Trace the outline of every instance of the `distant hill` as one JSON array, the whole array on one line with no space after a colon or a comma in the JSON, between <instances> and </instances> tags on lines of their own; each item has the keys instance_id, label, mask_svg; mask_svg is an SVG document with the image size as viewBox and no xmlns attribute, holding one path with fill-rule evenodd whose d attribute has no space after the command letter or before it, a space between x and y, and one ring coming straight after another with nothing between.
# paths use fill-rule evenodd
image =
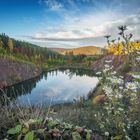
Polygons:
<instances>
[{"instance_id":1,"label":"distant hill","mask_svg":"<svg viewBox=\"0 0 140 140\"><path fill-rule=\"evenodd\" d=\"M53 51L57 52L61 54L66 54L73 53L74 55L83 54L88 55L101 54L102 52L102 48L97 47L93 46L83 46L85 47L73 48L69 49L63 48L47 48Z\"/></svg>"}]
</instances>

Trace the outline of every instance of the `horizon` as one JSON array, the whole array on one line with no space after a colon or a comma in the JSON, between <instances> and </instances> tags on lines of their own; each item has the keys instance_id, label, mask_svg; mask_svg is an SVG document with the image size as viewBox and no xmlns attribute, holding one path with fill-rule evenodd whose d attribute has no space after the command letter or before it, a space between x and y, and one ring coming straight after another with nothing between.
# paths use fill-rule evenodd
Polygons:
<instances>
[{"instance_id":1,"label":"horizon","mask_svg":"<svg viewBox=\"0 0 140 140\"><path fill-rule=\"evenodd\" d=\"M15 39L22 40L38 45L42 47L53 48L76 48L84 46L93 46L102 47L106 44L106 40L103 36L107 34L112 34L112 39L116 38L118 32L117 27L120 25L127 25L128 29L127 33L133 33L135 39L139 39L140 29L139 25L140 21L140 0L129 0L129 2L126 0L112 0L111 2L108 0L70 0L66 1L62 0L19 0L21 1L15 0L11 1L5 0L0 0L0 15L1 19L3 19L0 23L0 31L5 33L11 37Z\"/></svg>"}]
</instances>

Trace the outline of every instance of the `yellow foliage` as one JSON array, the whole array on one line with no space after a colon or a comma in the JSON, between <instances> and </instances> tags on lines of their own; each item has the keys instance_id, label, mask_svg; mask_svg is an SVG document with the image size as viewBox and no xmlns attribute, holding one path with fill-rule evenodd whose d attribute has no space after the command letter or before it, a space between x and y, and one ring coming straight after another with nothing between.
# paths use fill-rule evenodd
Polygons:
<instances>
[{"instance_id":1,"label":"yellow foliage","mask_svg":"<svg viewBox=\"0 0 140 140\"><path fill-rule=\"evenodd\" d=\"M121 42L116 44L111 44L107 49L108 53L109 53L117 55L122 54L127 54L131 52L134 52L136 50L140 50L140 42L132 41L134 42L129 42L128 44L129 48L127 48L125 44Z\"/></svg>"},{"instance_id":2,"label":"yellow foliage","mask_svg":"<svg viewBox=\"0 0 140 140\"><path fill-rule=\"evenodd\" d=\"M13 50L13 43L12 39L9 39L8 42L8 48L10 51L11 53Z\"/></svg>"}]
</instances>

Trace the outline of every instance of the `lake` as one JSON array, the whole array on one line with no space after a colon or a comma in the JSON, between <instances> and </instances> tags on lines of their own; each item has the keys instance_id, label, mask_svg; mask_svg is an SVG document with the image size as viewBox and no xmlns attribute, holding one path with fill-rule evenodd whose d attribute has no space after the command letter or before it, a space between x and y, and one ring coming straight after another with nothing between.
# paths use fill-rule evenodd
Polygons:
<instances>
[{"instance_id":1,"label":"lake","mask_svg":"<svg viewBox=\"0 0 140 140\"><path fill-rule=\"evenodd\" d=\"M22 105L26 105L30 104L35 105L43 104L48 105L52 100L52 104L55 104L72 102L79 99L79 98L84 96L86 98L88 93L95 88L98 82L98 78L94 76L90 70L72 69L59 69L57 70L56 70L44 73L37 77L23 82L10 87L4 89L4 93L8 96L11 101Z\"/></svg>"}]
</instances>

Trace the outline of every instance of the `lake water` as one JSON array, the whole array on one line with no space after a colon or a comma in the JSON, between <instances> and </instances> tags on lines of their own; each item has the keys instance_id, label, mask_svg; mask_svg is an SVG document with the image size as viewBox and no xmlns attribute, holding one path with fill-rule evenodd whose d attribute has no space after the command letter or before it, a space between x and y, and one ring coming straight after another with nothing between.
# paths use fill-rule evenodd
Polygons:
<instances>
[{"instance_id":1,"label":"lake water","mask_svg":"<svg viewBox=\"0 0 140 140\"><path fill-rule=\"evenodd\" d=\"M16 102L23 105L28 105L29 103L33 105L44 104L48 105L52 99L52 104L64 103L69 102L73 102L74 99L78 99L81 95L86 97L89 92L95 88L98 82L98 78L94 77L91 71L74 69L58 69L60 70L55 70L50 72L44 73L37 77L30 80L25 81L19 84L6 88L4 92L9 98L12 102Z\"/></svg>"}]
</instances>

